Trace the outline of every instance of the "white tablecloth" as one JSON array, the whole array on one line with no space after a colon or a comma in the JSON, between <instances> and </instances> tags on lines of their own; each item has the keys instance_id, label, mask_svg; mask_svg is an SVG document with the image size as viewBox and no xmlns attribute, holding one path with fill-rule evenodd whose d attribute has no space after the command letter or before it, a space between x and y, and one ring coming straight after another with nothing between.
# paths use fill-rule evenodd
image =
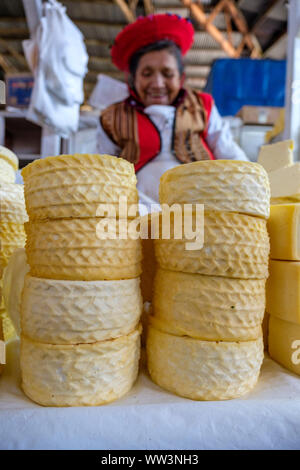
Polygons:
<instances>
[{"instance_id":1,"label":"white tablecloth","mask_svg":"<svg viewBox=\"0 0 300 470\"><path fill-rule=\"evenodd\" d=\"M281 367L266 356L263 365L259 381L255 389L243 398L219 402L198 402L178 397L167 392L152 383L143 367L136 384L126 396L116 402L100 407L54 408L41 407L27 398L20 389L20 378L18 364L18 341L8 344L6 372L0 379L0 449L105 449L109 450L126 449L300 449L300 378Z\"/></svg>"}]
</instances>

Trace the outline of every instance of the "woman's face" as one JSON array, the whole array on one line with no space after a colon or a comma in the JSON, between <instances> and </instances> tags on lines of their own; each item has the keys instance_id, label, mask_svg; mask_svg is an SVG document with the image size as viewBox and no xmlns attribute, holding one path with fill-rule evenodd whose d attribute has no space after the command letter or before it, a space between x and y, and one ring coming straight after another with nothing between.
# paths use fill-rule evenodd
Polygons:
<instances>
[{"instance_id":1,"label":"woman's face","mask_svg":"<svg viewBox=\"0 0 300 470\"><path fill-rule=\"evenodd\" d=\"M181 87L181 79L178 68L176 58L165 49L163 50L150 52L145 54L140 58L136 71L134 82L135 89L144 105L149 106L155 104L168 105L172 103L176 97Z\"/></svg>"}]
</instances>

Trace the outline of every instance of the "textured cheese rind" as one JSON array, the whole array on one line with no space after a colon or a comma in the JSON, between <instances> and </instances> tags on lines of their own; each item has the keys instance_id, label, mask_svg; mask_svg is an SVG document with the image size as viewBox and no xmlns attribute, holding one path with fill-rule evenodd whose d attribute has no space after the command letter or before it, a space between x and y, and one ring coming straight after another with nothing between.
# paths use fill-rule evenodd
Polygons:
<instances>
[{"instance_id":1,"label":"textured cheese rind","mask_svg":"<svg viewBox=\"0 0 300 470\"><path fill-rule=\"evenodd\" d=\"M17 171L19 166L19 162L18 158L12 151L7 148L3 146L0 146L0 160L3 160L9 163L12 168L16 171Z\"/></svg>"},{"instance_id":2,"label":"textured cheese rind","mask_svg":"<svg viewBox=\"0 0 300 470\"><path fill-rule=\"evenodd\" d=\"M90 343L114 338L128 334L136 328L140 320L142 309L142 300L140 290L140 278L117 281L65 281L42 279L26 276L23 291L21 311L21 321L22 333L35 341L54 344Z\"/></svg>"},{"instance_id":3,"label":"textured cheese rind","mask_svg":"<svg viewBox=\"0 0 300 470\"><path fill-rule=\"evenodd\" d=\"M261 217L268 218L269 214L270 192L268 177L267 173L261 165L255 163L224 160L212 161L195 162L183 165L167 171L162 176L160 180L159 197L161 205L163 203L171 205L175 203L183 204L192 203L198 203L205 204L206 209L243 213Z\"/></svg>"},{"instance_id":4,"label":"textured cheese rind","mask_svg":"<svg viewBox=\"0 0 300 470\"><path fill-rule=\"evenodd\" d=\"M202 341L198 339L169 335L149 326L147 341L147 354L148 370L153 381L161 387L180 396L196 400L222 400L240 397L251 390L257 382L263 358L263 341L261 336L254 341L240 342L224 342Z\"/></svg>"},{"instance_id":5,"label":"textured cheese rind","mask_svg":"<svg viewBox=\"0 0 300 470\"><path fill-rule=\"evenodd\" d=\"M100 219L94 218L86 219L66 219L32 222L25 224L25 228L27 236L26 247L27 260L30 267L30 274L34 277L67 280L112 280L136 278L141 274L141 239L110 239L104 240L97 237L97 225Z\"/></svg>"},{"instance_id":6,"label":"textured cheese rind","mask_svg":"<svg viewBox=\"0 0 300 470\"><path fill-rule=\"evenodd\" d=\"M265 280L243 280L167 271L158 268L154 284L153 311L153 321L161 331L179 336L186 335L198 339L218 341L246 341L253 340L261 335L261 326L264 315L265 305Z\"/></svg>"},{"instance_id":7,"label":"textured cheese rind","mask_svg":"<svg viewBox=\"0 0 300 470\"><path fill-rule=\"evenodd\" d=\"M26 206L30 219L49 218L90 217L100 215L97 211L100 204L111 204L115 212L123 218L128 214L120 215L118 203L121 196L127 198L128 209L133 204L138 204L138 195L136 187L136 178L133 165L123 159L106 155L88 155L63 155L56 157L50 157L36 161L26 167L22 172L24 178Z\"/></svg>"},{"instance_id":8,"label":"textured cheese rind","mask_svg":"<svg viewBox=\"0 0 300 470\"><path fill-rule=\"evenodd\" d=\"M4 183L0 182L0 220L6 222L23 223L28 220L28 218L25 207L24 190L23 185L19 184L9 183Z\"/></svg>"},{"instance_id":9,"label":"textured cheese rind","mask_svg":"<svg viewBox=\"0 0 300 470\"><path fill-rule=\"evenodd\" d=\"M283 320L272 315L270 315L269 322L268 349L271 358L285 367L300 376L300 325Z\"/></svg>"},{"instance_id":10,"label":"textured cheese rind","mask_svg":"<svg viewBox=\"0 0 300 470\"><path fill-rule=\"evenodd\" d=\"M16 174L14 169L6 160L2 159L0 154L0 181L6 183L13 183L15 182Z\"/></svg>"},{"instance_id":11,"label":"textured cheese rind","mask_svg":"<svg viewBox=\"0 0 300 470\"><path fill-rule=\"evenodd\" d=\"M21 336L20 360L23 390L28 397L37 403L44 406L90 406L101 405L116 400L128 392L133 385L137 377L140 352L140 327L128 335L116 339L88 344L64 345L54 345L35 342L24 336Z\"/></svg>"},{"instance_id":12,"label":"textured cheese rind","mask_svg":"<svg viewBox=\"0 0 300 470\"><path fill-rule=\"evenodd\" d=\"M270 217L268 221L267 226L270 237L270 255L271 259L276 259L296 261L300 259L300 203L296 204L292 204L272 205L270 209Z\"/></svg>"},{"instance_id":13,"label":"textured cheese rind","mask_svg":"<svg viewBox=\"0 0 300 470\"><path fill-rule=\"evenodd\" d=\"M268 274L269 239L265 220L259 218L246 215L214 211L205 211L204 224L204 247L199 250L186 250L186 240L165 239L154 240L156 260L161 267L167 270L208 275L248 279L266 279Z\"/></svg>"},{"instance_id":14,"label":"textured cheese rind","mask_svg":"<svg viewBox=\"0 0 300 470\"><path fill-rule=\"evenodd\" d=\"M2 222L0 219L0 264L3 269L6 266L11 255L17 248L21 248L25 246L26 234L25 236L24 224L20 224L7 222Z\"/></svg>"},{"instance_id":15,"label":"textured cheese rind","mask_svg":"<svg viewBox=\"0 0 300 470\"><path fill-rule=\"evenodd\" d=\"M299 324L300 324L300 261L296 262L292 261L274 260L271 259L269 266L270 275L266 284L266 309L268 313L284 320Z\"/></svg>"}]
</instances>

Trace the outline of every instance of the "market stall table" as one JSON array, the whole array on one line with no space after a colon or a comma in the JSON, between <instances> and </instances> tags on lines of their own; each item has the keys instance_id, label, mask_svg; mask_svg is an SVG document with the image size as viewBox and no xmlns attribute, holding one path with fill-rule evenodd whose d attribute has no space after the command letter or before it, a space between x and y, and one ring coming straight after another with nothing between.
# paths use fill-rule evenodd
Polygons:
<instances>
[{"instance_id":1,"label":"market stall table","mask_svg":"<svg viewBox=\"0 0 300 470\"><path fill-rule=\"evenodd\" d=\"M240 399L216 402L198 402L178 397L161 389L150 380L144 366L134 387L125 397L108 405L96 407L60 408L48 408L37 405L26 397L20 388L19 357L19 341L13 341L7 345L7 363L5 373L0 379L0 449L147 449L300 449L300 378L277 364L266 355L258 383L253 391Z\"/></svg>"}]
</instances>

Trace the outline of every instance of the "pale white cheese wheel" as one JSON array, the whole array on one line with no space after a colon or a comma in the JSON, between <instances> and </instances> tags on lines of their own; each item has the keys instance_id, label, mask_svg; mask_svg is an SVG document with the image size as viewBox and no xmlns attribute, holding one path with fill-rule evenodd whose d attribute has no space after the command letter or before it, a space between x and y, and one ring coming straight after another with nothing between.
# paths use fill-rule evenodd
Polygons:
<instances>
[{"instance_id":1,"label":"pale white cheese wheel","mask_svg":"<svg viewBox=\"0 0 300 470\"><path fill-rule=\"evenodd\" d=\"M179 336L188 336L199 339L217 341L247 341L256 339L261 335L265 306L265 280L245 280L168 271L158 268L154 283L153 310L153 322L162 331Z\"/></svg>"},{"instance_id":2,"label":"pale white cheese wheel","mask_svg":"<svg viewBox=\"0 0 300 470\"><path fill-rule=\"evenodd\" d=\"M115 339L87 344L63 345L54 345L35 342L25 336L21 336L20 361L22 380L22 389L29 398L38 403L45 406L77 406L100 405L116 400L128 392L133 385L137 377L140 352L140 327L128 335Z\"/></svg>"},{"instance_id":3,"label":"pale white cheese wheel","mask_svg":"<svg viewBox=\"0 0 300 470\"><path fill-rule=\"evenodd\" d=\"M12 152L12 151L5 147L0 145L0 160L6 161L15 171L17 171L19 166L19 162L18 158L15 153Z\"/></svg>"},{"instance_id":4,"label":"pale white cheese wheel","mask_svg":"<svg viewBox=\"0 0 300 470\"><path fill-rule=\"evenodd\" d=\"M266 220L248 215L206 210L204 216L204 247L196 250L186 250L187 239L162 239L154 240L156 260L161 267L167 270L202 274L206 275L248 279L266 279L268 275L268 263L270 247L269 238L266 225Z\"/></svg>"},{"instance_id":5,"label":"pale white cheese wheel","mask_svg":"<svg viewBox=\"0 0 300 470\"><path fill-rule=\"evenodd\" d=\"M1 158L1 154L0 157L0 181L6 183L14 183L16 178L16 173L14 169L10 163L5 160Z\"/></svg>"},{"instance_id":6,"label":"pale white cheese wheel","mask_svg":"<svg viewBox=\"0 0 300 470\"><path fill-rule=\"evenodd\" d=\"M270 187L267 173L263 167L257 163L227 160L216 160L212 161L204 161L181 165L167 171L163 174L160 180L159 194L160 204L165 203L171 205L175 203L183 204L192 203L198 203L205 204L205 208L215 210L244 213L265 218L269 218L270 192Z\"/></svg>"},{"instance_id":7,"label":"pale white cheese wheel","mask_svg":"<svg viewBox=\"0 0 300 470\"><path fill-rule=\"evenodd\" d=\"M38 342L57 344L88 343L110 339L128 334L136 328L140 320L142 309L142 299L140 291L140 278L126 280L108 281L70 281L43 279L33 277L26 275L24 285L21 309L21 326L23 334Z\"/></svg>"},{"instance_id":8,"label":"pale white cheese wheel","mask_svg":"<svg viewBox=\"0 0 300 470\"><path fill-rule=\"evenodd\" d=\"M74 155L63 155L36 160L25 167L22 171L25 188L25 195L27 211L31 219L82 217L89 217L102 216L97 210L100 204L111 204L119 216L119 200L121 196L127 199L128 206L138 203L138 193L136 187L136 177L133 165L124 159L108 155L86 154L76 154Z\"/></svg>"},{"instance_id":9,"label":"pale white cheese wheel","mask_svg":"<svg viewBox=\"0 0 300 470\"><path fill-rule=\"evenodd\" d=\"M240 397L251 390L257 382L264 354L262 335L257 340L242 342L222 342L204 341L187 337L180 337L164 333L149 325L147 343L147 354L148 370L153 381L163 388L180 396L196 400L222 400Z\"/></svg>"},{"instance_id":10,"label":"pale white cheese wheel","mask_svg":"<svg viewBox=\"0 0 300 470\"><path fill-rule=\"evenodd\" d=\"M24 187L20 184L10 183L4 183L0 182L0 220L4 222L23 223L28 220L28 218L25 207L24 191Z\"/></svg>"},{"instance_id":11,"label":"pale white cheese wheel","mask_svg":"<svg viewBox=\"0 0 300 470\"><path fill-rule=\"evenodd\" d=\"M24 225L27 235L26 248L27 260L30 267L30 274L35 277L66 280L81 280L85 281L96 280L114 280L136 278L141 274L141 239L100 239L97 234L97 223L102 223L105 219L93 218L84 219L64 219L30 222Z\"/></svg>"}]
</instances>

